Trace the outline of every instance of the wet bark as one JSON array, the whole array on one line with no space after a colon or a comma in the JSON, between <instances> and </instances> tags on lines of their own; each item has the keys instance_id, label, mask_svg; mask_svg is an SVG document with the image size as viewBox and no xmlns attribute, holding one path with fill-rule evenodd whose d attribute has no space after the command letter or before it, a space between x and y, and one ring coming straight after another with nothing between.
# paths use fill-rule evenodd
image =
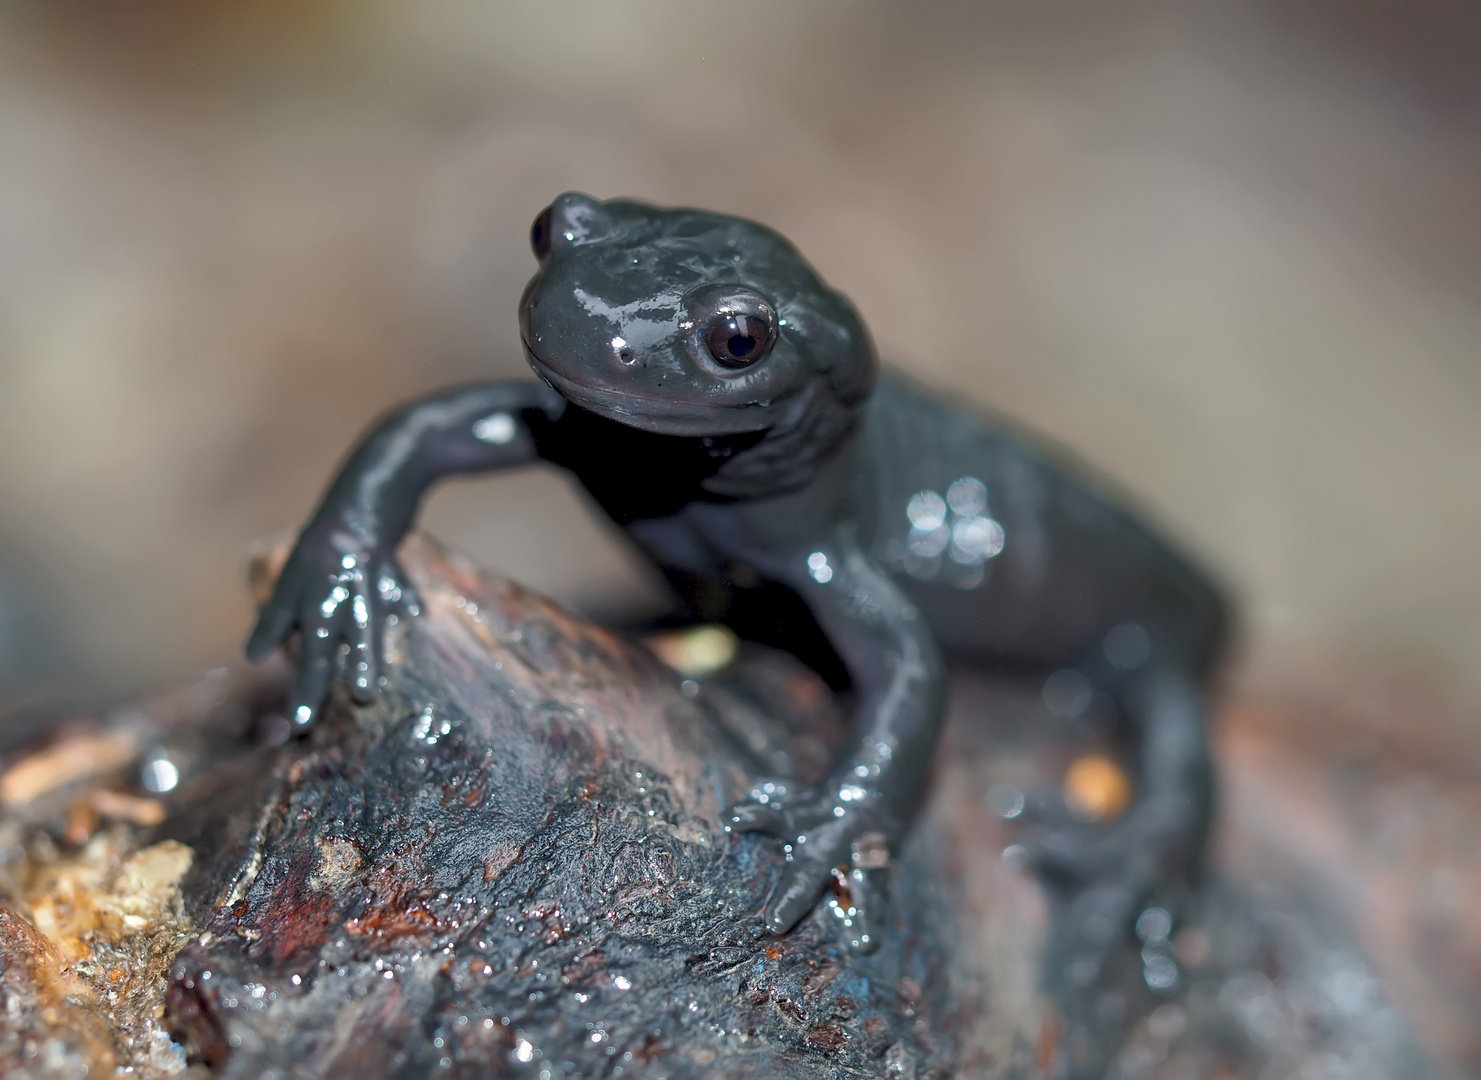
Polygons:
<instances>
[{"instance_id":1,"label":"wet bark","mask_svg":"<svg viewBox=\"0 0 1481 1080\"><path fill-rule=\"evenodd\" d=\"M67 1075L76 1064L132 1064L144 1075L207 1069L222 1076L943 1076L964 1066L986 1076L1029 1072L1048 1054L1036 963L1045 919L1033 884L998 858L1004 844L968 774L947 776L893 869L894 904L881 949L867 958L843 949L849 895L842 886L787 937L767 936L760 915L784 861L776 840L722 831L719 811L765 778L817 780L843 733L837 708L818 678L784 656L746 649L720 673L688 681L644 649L415 539L403 556L427 604L424 617L392 634L391 682L381 701L360 708L337 696L307 740L289 740L280 710L287 665L224 674L53 742L83 739L104 766L17 801L5 821L18 858L7 888L17 928L30 925L67 866L92 874L92 922L58 929L68 952L38 963L67 982L48 997L40 983L14 991L31 1038L56 1044L50 1067L14 1048L12 1061L41 1075ZM109 924L108 905L126 904L125 864L141 852L164 865L151 910ZM110 977L166 1006L158 1018L110 1013ZM65 999L84 1003L92 1034L46 1002ZM36 829L67 831L72 838L37 856ZM23 934L0 926L11 951L31 956ZM122 977L100 955L108 949L131 958Z\"/></svg>"},{"instance_id":2,"label":"wet bark","mask_svg":"<svg viewBox=\"0 0 1481 1080\"><path fill-rule=\"evenodd\" d=\"M1279 848L1330 811L1309 802L1331 764L1323 753L1271 789L1300 754L1250 765L1245 742L1225 745L1233 798L1224 830L1233 858L1170 937L1117 938L1105 979L1080 990L1056 961L1061 941L1085 928L1073 895L1047 894L1002 856L1036 812L1070 795L1115 809L1127 794L1101 783L1074 791L1073 776L1113 776L1114 745L1048 713L1030 692L960 674L926 806L891 869L895 906L879 952L864 958L841 949L846 894L835 894L789 936L764 934L759 915L783 863L775 841L721 832L717 810L767 777L817 778L844 735L838 709L818 679L785 656L744 648L730 661L688 637L636 643L590 625L417 539L403 553L429 610L390 642L396 659L385 700L363 709L337 698L309 739L291 739L283 711L289 662L233 668L98 717L0 724L0 1074L24 1078L193 1076L834 1077L1117 1077L1324 1075L1436 1077L1362 949L1288 859L1270 858L1272 821L1250 810L1249 785L1282 807ZM1146 977L1172 963L1179 979L1153 995ZM1338 857L1313 847L1296 860L1302 868ZM1382 872L1389 887L1421 881ZM273 560L254 563L265 588Z\"/></svg>"}]
</instances>

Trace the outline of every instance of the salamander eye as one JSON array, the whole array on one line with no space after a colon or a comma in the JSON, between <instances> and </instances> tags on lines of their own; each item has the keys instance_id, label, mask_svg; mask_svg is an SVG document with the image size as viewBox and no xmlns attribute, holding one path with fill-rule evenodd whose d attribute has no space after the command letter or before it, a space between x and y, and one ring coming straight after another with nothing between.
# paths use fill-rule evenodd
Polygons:
<instances>
[{"instance_id":1,"label":"salamander eye","mask_svg":"<svg viewBox=\"0 0 1481 1080\"><path fill-rule=\"evenodd\" d=\"M752 365L764 357L773 343L773 333L766 320L752 314L723 314L707 328L703 336L704 343L712 358L723 367L738 369Z\"/></svg>"},{"instance_id":2,"label":"salamander eye","mask_svg":"<svg viewBox=\"0 0 1481 1080\"><path fill-rule=\"evenodd\" d=\"M550 233L551 211L548 207L535 220L531 227L530 236L531 246L536 257L542 261L550 254Z\"/></svg>"}]
</instances>

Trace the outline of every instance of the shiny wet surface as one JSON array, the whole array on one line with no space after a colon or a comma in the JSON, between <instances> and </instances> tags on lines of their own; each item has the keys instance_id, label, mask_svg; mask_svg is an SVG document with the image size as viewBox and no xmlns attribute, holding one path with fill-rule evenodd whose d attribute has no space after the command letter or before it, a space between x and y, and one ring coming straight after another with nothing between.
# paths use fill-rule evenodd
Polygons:
<instances>
[{"instance_id":1,"label":"shiny wet surface","mask_svg":"<svg viewBox=\"0 0 1481 1080\"><path fill-rule=\"evenodd\" d=\"M768 774L817 775L842 736L820 684L786 664L737 651L711 631L654 646L672 674L609 635L452 567L447 585L427 591L435 617L458 629L405 653L399 705L331 716L309 744L284 743L283 671L224 672L3 755L4 903L14 912L0 926L8 1011L0 1048L14 1075L53 1076L76 1064L132 1063L143 1076L173 1074L190 1053L232 1076L283 1070L297 1060L353 1065L367 1074L493 1071L519 1076L878 1075L1030 1076L1059 1069L1117 1077L1327 1080L1468 1074L1476 1064L1477 928L1466 902L1481 869L1468 824L1475 820L1474 771L1440 742L1405 756L1331 703L1277 702L1241 687L1218 726L1225 809L1208 889L1178 921L1150 907L1114 949L1110 991L1078 1002L1060 972L1039 969L1043 950L1077 915L1003 855L1043 823L1115 819L1119 749L1092 725L1054 714L1034 687L959 674L929 800L907 852L888 945L872 958L839 949L849 898L841 889L793 934L777 940L759 932L759 907L780 866L775 846L755 838L723 840L711 827L718 807ZM418 685L410 672L451 676L440 690ZM149 1019L168 992L166 1022Z\"/></svg>"}]
</instances>

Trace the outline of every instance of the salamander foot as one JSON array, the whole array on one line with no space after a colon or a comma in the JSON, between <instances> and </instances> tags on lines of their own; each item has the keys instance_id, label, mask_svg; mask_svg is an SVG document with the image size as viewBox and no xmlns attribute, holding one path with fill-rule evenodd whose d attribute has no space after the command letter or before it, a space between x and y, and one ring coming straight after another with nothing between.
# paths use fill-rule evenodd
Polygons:
<instances>
[{"instance_id":1,"label":"salamander foot","mask_svg":"<svg viewBox=\"0 0 1481 1080\"><path fill-rule=\"evenodd\" d=\"M767 833L783 840L788 864L765 915L767 928L774 934L785 934L823 898L839 920L847 947L864 954L876 950L887 911L887 886L891 849L900 832L899 821L877 794L848 782L787 792L785 785L775 785L777 793L734 805L724 816L727 831Z\"/></svg>"}]
</instances>

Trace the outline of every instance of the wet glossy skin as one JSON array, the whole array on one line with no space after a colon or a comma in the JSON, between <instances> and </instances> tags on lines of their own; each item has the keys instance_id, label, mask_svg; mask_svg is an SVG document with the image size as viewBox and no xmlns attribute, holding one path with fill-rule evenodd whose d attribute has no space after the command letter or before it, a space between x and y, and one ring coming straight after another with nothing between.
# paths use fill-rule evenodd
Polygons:
<instances>
[{"instance_id":1,"label":"wet glossy skin","mask_svg":"<svg viewBox=\"0 0 1481 1080\"><path fill-rule=\"evenodd\" d=\"M774 786L732 809L729 826L779 836L792 865L766 916L773 931L785 932L814 905L836 870L847 873L861 913L851 944L868 950L889 855L919 797L944 711L943 652L1050 673L1045 699L1066 715L1100 714L1135 736L1141 760L1137 804L1115 826L1057 828L1027 849L1044 875L1081 899L1081 982L1159 884L1196 865L1206 831L1210 785L1200 685L1221 650L1226 618L1221 598L1200 574L1103 491L1027 439L879 373L868 335L848 301L828 288L784 239L758 225L718 215L566 194L537 221L531 238L541 265L521 300L522 339L538 381L465 386L410 405L385 419L358 447L307 526L248 644L249 655L262 656L297 626L304 646L293 719L310 725L331 680L341 677L362 700L377 692L384 625L417 609L394 555L425 491L442 476L548 461L570 470L672 582L697 618L728 620L746 636L788 646L851 694L856 741L817 790Z\"/></svg>"}]
</instances>

